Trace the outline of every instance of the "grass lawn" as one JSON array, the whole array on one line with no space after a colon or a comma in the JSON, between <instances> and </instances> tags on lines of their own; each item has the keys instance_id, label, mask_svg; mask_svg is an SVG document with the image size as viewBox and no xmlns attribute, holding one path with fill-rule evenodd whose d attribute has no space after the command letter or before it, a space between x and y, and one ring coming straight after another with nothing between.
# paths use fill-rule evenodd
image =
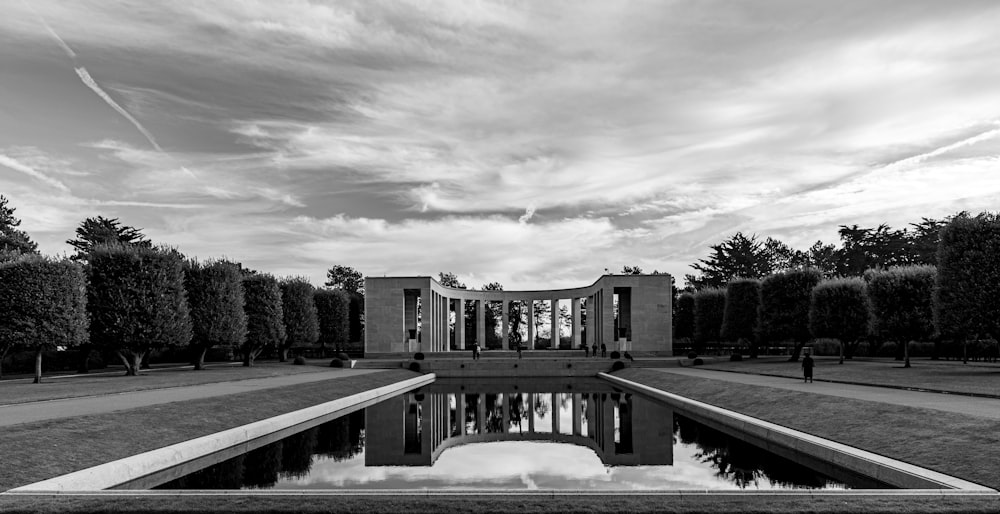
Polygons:
<instances>
[{"instance_id":1,"label":"grass lawn","mask_svg":"<svg viewBox=\"0 0 1000 514\"><path fill-rule=\"evenodd\" d=\"M1000 396L1000 364L972 363L964 365L959 361L933 361L929 359L911 359L911 368L903 368L903 363L889 358L868 358L848 360L840 366L837 357L815 357L817 366L814 371L815 378L878 385L928 389ZM787 362L787 357L762 357L755 359L733 362L723 360L707 363L704 368L802 378L801 362ZM686 358L681 361L687 363Z\"/></svg>"},{"instance_id":2,"label":"grass lawn","mask_svg":"<svg viewBox=\"0 0 1000 514\"><path fill-rule=\"evenodd\" d=\"M320 371L329 361L314 361L315 365L297 366L287 362L258 362L251 368L209 363L201 372L190 369L167 369L151 371L145 371L134 377L127 377L123 374L87 374L75 376L71 378L45 379L39 384L34 384L29 380L8 380L0 381L0 405L46 400L175 387L206 384L218 382L250 379Z\"/></svg>"},{"instance_id":3,"label":"grass lawn","mask_svg":"<svg viewBox=\"0 0 1000 514\"><path fill-rule=\"evenodd\" d=\"M578 513L630 512L639 513L701 512L720 513L867 512L883 513L904 512L996 512L1000 505L996 498L887 497L883 496L836 497L832 496L803 497L714 495L708 496L649 496L636 494L612 496L463 496L426 498L422 497L348 496L224 497L214 496L162 497L129 497L107 498L83 497L45 498L0 497L0 510L6 513L23 512L59 513L64 512L158 512L167 513L208 512L235 513L258 512L355 513L404 512L410 514L444 512L546 514L557 512Z\"/></svg>"},{"instance_id":4,"label":"grass lawn","mask_svg":"<svg viewBox=\"0 0 1000 514\"><path fill-rule=\"evenodd\" d=\"M85 468L300 409L413 377L415 373L405 370L391 370L312 383L190 401L169 403L113 413L52 420L5 427L0 438L0 454L4 465L0 466L0 491Z\"/></svg>"},{"instance_id":5,"label":"grass lawn","mask_svg":"<svg viewBox=\"0 0 1000 514\"><path fill-rule=\"evenodd\" d=\"M984 418L919 408L897 406L889 404L696 378L652 370L633 368L614 373L620 377L802 431L969 480L995 489L1000 488L1000 462L995 453L1000 441L1000 422Z\"/></svg>"}]
</instances>

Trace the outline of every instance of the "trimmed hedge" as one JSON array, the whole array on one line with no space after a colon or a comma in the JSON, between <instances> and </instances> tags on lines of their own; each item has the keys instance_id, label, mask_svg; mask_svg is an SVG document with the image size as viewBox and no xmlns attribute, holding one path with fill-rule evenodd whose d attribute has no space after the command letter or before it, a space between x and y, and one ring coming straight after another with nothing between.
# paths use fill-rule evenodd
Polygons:
<instances>
[{"instance_id":1,"label":"trimmed hedge","mask_svg":"<svg viewBox=\"0 0 1000 514\"><path fill-rule=\"evenodd\" d=\"M995 339L1000 338L1000 215L984 213L974 217L960 215L954 218L941 230L938 251L938 263L933 305L934 323L943 338L965 340L984 338L988 335Z\"/></svg>"},{"instance_id":2,"label":"trimmed hedge","mask_svg":"<svg viewBox=\"0 0 1000 514\"><path fill-rule=\"evenodd\" d=\"M868 293L872 310L871 332L879 339L898 342L900 352L904 348L902 345L911 341L928 341L934 336L933 315L933 298L937 272L936 268L932 266L893 267L887 270L873 271L868 274Z\"/></svg>"},{"instance_id":3,"label":"trimmed hedge","mask_svg":"<svg viewBox=\"0 0 1000 514\"><path fill-rule=\"evenodd\" d=\"M674 339L693 338L694 334L694 314L695 310L694 297L693 293L682 293L678 298L675 320L674 335Z\"/></svg>"},{"instance_id":4,"label":"trimmed hedge","mask_svg":"<svg viewBox=\"0 0 1000 514\"><path fill-rule=\"evenodd\" d=\"M724 289L718 288L707 288L694 293L694 328L694 339L699 348L703 348L710 342L718 342L720 338L720 330L722 325L726 301L726 293Z\"/></svg>"},{"instance_id":5,"label":"trimmed hedge","mask_svg":"<svg viewBox=\"0 0 1000 514\"><path fill-rule=\"evenodd\" d=\"M852 357L859 340L867 334L870 321L870 312L865 281L857 277L824 280L812 289L808 315L810 331L813 337L837 339L844 348L844 355L848 358Z\"/></svg>"},{"instance_id":6,"label":"trimmed hedge","mask_svg":"<svg viewBox=\"0 0 1000 514\"><path fill-rule=\"evenodd\" d=\"M282 304L281 291L277 279L270 274L254 274L243 277L244 299L244 310L247 320L247 335L242 348L244 366L253 366L254 359L266 348L276 348L282 344L286 338Z\"/></svg>"},{"instance_id":7,"label":"trimmed hedge","mask_svg":"<svg viewBox=\"0 0 1000 514\"><path fill-rule=\"evenodd\" d=\"M350 323L349 319L351 296L342 290L326 289L317 289L314 294L314 298L318 320L320 346L332 348L337 352L342 352L348 343L350 333Z\"/></svg>"},{"instance_id":8,"label":"trimmed hedge","mask_svg":"<svg viewBox=\"0 0 1000 514\"><path fill-rule=\"evenodd\" d=\"M280 284L283 314L286 336L284 343L279 346L279 361L285 362L287 358L287 350L294 346L303 346L310 345L316 342L319 336L319 328L317 311L314 299L315 288L304 278L294 277L282 280Z\"/></svg>"},{"instance_id":9,"label":"trimmed hedge","mask_svg":"<svg viewBox=\"0 0 1000 514\"><path fill-rule=\"evenodd\" d=\"M16 345L35 352L35 384L41 381L43 351L63 347L73 347L86 343L88 339L88 322L86 308L85 278L81 267L76 263L66 260L57 261L31 255L8 262L0 263L0 314L0 362L10 348Z\"/></svg>"},{"instance_id":10,"label":"trimmed hedge","mask_svg":"<svg viewBox=\"0 0 1000 514\"><path fill-rule=\"evenodd\" d=\"M750 346L750 356L755 358L757 354L756 343L756 335L760 297L760 281L755 279L737 279L727 283L723 320L720 332L722 340L729 341L736 341L745 340Z\"/></svg>"},{"instance_id":11,"label":"trimmed hedge","mask_svg":"<svg viewBox=\"0 0 1000 514\"><path fill-rule=\"evenodd\" d=\"M126 246L115 244L93 248L89 256L89 280L87 308L90 315L90 330L92 342L118 354L126 366L128 375L136 375L144 355L153 349L169 345L186 346L193 335L184 285L183 258L180 253L168 248L140 246Z\"/></svg>"},{"instance_id":12,"label":"trimmed hedge","mask_svg":"<svg viewBox=\"0 0 1000 514\"><path fill-rule=\"evenodd\" d=\"M242 283L242 273L239 265L224 260L207 262L203 264L191 259L185 263L185 285L191 318L193 335L190 347L194 350L193 362L196 370L202 369L206 353L212 346L229 347L238 347L243 344L247 334L247 318L244 308L244 293Z\"/></svg>"},{"instance_id":13,"label":"trimmed hedge","mask_svg":"<svg viewBox=\"0 0 1000 514\"><path fill-rule=\"evenodd\" d=\"M813 268L803 270L793 270L771 275L761 281L761 301L759 315L759 339L761 343L772 342L776 343L790 340L796 343L789 361L798 361L803 345L812 337L809 328L809 308L812 289L821 282L822 274Z\"/></svg>"}]
</instances>

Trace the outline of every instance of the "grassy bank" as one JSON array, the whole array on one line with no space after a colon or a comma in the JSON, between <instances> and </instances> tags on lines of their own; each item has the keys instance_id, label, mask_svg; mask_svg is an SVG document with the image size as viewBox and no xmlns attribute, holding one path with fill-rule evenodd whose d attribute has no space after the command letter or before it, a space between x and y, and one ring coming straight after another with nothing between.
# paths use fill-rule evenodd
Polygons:
<instances>
[{"instance_id":1,"label":"grassy bank","mask_svg":"<svg viewBox=\"0 0 1000 514\"><path fill-rule=\"evenodd\" d=\"M1000 462L994 452L1000 442L1000 422L973 416L845 398L681 376L659 371L633 368L614 373L620 377L843 443L959 477L994 488L1000 488Z\"/></svg>"},{"instance_id":2,"label":"grassy bank","mask_svg":"<svg viewBox=\"0 0 1000 514\"><path fill-rule=\"evenodd\" d=\"M848 360L842 365L838 364L838 357L816 357L815 379L832 380L918 389L928 389L1000 396L1000 364L971 363L966 365L958 361L933 361L929 359L912 359L912 368L903 368L903 362L890 359L864 359ZM704 368L801 378L801 362L787 362L787 357L763 357L763 358L732 362L722 360L706 364Z\"/></svg>"},{"instance_id":3,"label":"grassy bank","mask_svg":"<svg viewBox=\"0 0 1000 514\"><path fill-rule=\"evenodd\" d=\"M0 438L0 455L5 465L0 466L0 491L16 487L205 435L354 394L416 376L412 371L390 370L345 378L191 401L169 403L113 413L52 420L5 427Z\"/></svg>"}]
</instances>

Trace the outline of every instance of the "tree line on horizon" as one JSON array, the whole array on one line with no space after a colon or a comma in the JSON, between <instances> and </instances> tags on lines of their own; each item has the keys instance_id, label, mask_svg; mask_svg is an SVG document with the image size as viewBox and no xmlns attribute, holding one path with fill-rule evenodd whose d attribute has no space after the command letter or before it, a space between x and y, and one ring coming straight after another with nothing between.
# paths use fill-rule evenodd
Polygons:
<instances>
[{"instance_id":1,"label":"tree line on horizon","mask_svg":"<svg viewBox=\"0 0 1000 514\"><path fill-rule=\"evenodd\" d=\"M93 217L84 220L67 243L76 251L72 256L60 258L42 256L28 234L18 228L21 222L5 196L0 195L0 313L0 378L3 360L12 349L34 352L35 383L41 380L43 355L46 351L75 349L79 356L79 371L86 372L93 350L120 358L128 375L135 375L151 352L166 348L185 349L195 369L202 369L207 351L224 347L242 355L244 366L251 366L262 351L274 351L283 362L289 349L317 344L342 353L350 342L360 339L363 304L363 284L357 271L337 265L330 269L325 287L317 289L302 277L277 278L225 259L200 260L187 258L174 248L153 244L139 229L123 224L116 218Z\"/></svg>"}]
</instances>

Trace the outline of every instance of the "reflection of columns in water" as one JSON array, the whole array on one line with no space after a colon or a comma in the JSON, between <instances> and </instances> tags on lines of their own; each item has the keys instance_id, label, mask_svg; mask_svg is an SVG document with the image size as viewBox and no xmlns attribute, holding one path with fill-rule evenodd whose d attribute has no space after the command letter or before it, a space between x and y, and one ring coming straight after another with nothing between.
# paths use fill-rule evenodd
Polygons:
<instances>
[{"instance_id":1,"label":"reflection of columns in water","mask_svg":"<svg viewBox=\"0 0 1000 514\"><path fill-rule=\"evenodd\" d=\"M500 393L497 400L501 402L502 424L501 422L502 427L501 432L505 434L509 432L510 409L509 408L509 393Z\"/></svg>"},{"instance_id":2,"label":"reflection of columns in water","mask_svg":"<svg viewBox=\"0 0 1000 514\"><path fill-rule=\"evenodd\" d=\"M465 398L465 394L456 394L456 412L458 435L464 435L467 433L466 428Z\"/></svg>"},{"instance_id":3,"label":"reflection of columns in water","mask_svg":"<svg viewBox=\"0 0 1000 514\"><path fill-rule=\"evenodd\" d=\"M558 393L551 393L551 405L550 414L552 417L552 433L556 434L560 432L560 423L559 408Z\"/></svg>"},{"instance_id":4,"label":"reflection of columns in water","mask_svg":"<svg viewBox=\"0 0 1000 514\"><path fill-rule=\"evenodd\" d=\"M527 404L528 411L528 421L529 425L528 429L529 433L535 433L535 411L534 404L535 395L531 393L527 393L528 405Z\"/></svg>"},{"instance_id":5,"label":"reflection of columns in water","mask_svg":"<svg viewBox=\"0 0 1000 514\"><path fill-rule=\"evenodd\" d=\"M581 405L582 399L580 394L574 393L572 396L572 434L578 436L582 435L581 424Z\"/></svg>"},{"instance_id":6,"label":"reflection of columns in water","mask_svg":"<svg viewBox=\"0 0 1000 514\"><path fill-rule=\"evenodd\" d=\"M486 395L481 393L482 394L477 395L477 430L479 434L486 434Z\"/></svg>"}]
</instances>

